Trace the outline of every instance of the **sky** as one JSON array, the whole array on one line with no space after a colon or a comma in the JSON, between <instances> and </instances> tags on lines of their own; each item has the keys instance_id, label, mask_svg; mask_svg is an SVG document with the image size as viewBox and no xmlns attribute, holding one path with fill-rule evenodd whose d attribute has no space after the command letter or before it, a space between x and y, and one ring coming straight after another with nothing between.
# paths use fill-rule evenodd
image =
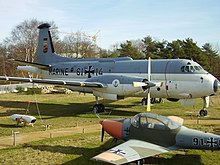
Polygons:
<instances>
[{"instance_id":1,"label":"sky","mask_svg":"<svg viewBox=\"0 0 220 165\"><path fill-rule=\"evenodd\" d=\"M192 38L200 46L209 43L220 48L220 0L61 0L0 0L0 44L5 38L10 36L10 32L18 25L27 20L36 19L39 21L49 22L54 21L60 31L69 33L73 32L82 31L90 35L94 35L99 31L97 35L97 45L102 48L107 49L111 49L113 45L129 40L133 40L142 39L147 36L150 36L154 39L159 41L166 40L170 42L179 39L183 40L187 38Z\"/></svg>"}]
</instances>

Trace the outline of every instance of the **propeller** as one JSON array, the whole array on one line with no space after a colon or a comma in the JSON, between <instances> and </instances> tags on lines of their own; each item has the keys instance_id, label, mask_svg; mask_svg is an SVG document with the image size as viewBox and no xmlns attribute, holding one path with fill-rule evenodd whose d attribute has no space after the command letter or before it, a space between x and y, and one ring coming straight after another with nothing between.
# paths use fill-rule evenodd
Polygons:
<instances>
[{"instance_id":1,"label":"propeller","mask_svg":"<svg viewBox=\"0 0 220 165\"><path fill-rule=\"evenodd\" d=\"M146 80L146 79L141 82L138 82L134 81L133 84L134 87L144 87L144 89L150 88L155 86L160 87L162 87L163 83L164 82L152 82L150 81L151 77L151 59L149 56L148 63L148 80Z\"/></svg>"},{"instance_id":2,"label":"propeller","mask_svg":"<svg viewBox=\"0 0 220 165\"><path fill-rule=\"evenodd\" d=\"M133 86L136 87L142 87L144 91L147 91L147 111L150 111L151 104L150 99L151 99L150 96L150 88L155 86L160 87L164 86L163 85L163 82L151 82L151 59L149 56L148 61L148 80L143 80L143 82L133 82Z\"/></svg>"},{"instance_id":3,"label":"propeller","mask_svg":"<svg viewBox=\"0 0 220 165\"><path fill-rule=\"evenodd\" d=\"M150 95L150 88L148 88L147 95L147 111L149 112L151 109ZM151 59L149 56L148 61L148 80L150 83L151 79Z\"/></svg>"},{"instance_id":4,"label":"propeller","mask_svg":"<svg viewBox=\"0 0 220 165\"><path fill-rule=\"evenodd\" d=\"M101 138L101 142L103 142L104 138L104 131L105 131L103 127L102 126Z\"/></svg>"}]
</instances>

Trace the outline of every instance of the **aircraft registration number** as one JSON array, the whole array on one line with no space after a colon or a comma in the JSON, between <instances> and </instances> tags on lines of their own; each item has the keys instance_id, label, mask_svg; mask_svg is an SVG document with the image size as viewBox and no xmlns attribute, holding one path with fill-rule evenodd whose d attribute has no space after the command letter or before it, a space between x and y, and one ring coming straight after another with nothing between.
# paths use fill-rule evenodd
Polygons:
<instances>
[{"instance_id":1,"label":"aircraft registration number","mask_svg":"<svg viewBox=\"0 0 220 165\"><path fill-rule=\"evenodd\" d=\"M199 138L195 137L194 139L193 137L193 145L198 146L205 146L212 147L212 148L218 145L220 145L220 140L218 143L218 140L212 137L209 137L209 138L205 140L204 138Z\"/></svg>"},{"instance_id":2,"label":"aircraft registration number","mask_svg":"<svg viewBox=\"0 0 220 165\"><path fill-rule=\"evenodd\" d=\"M83 76L87 75L89 79L90 78L94 75L95 76L102 75L103 73L103 69L101 68L94 68L93 66L90 66L86 67L78 67L75 71L74 67L70 68L56 68L51 67L49 70L49 75L61 75L68 76L70 72L71 73L76 73L77 76Z\"/></svg>"}]
</instances>

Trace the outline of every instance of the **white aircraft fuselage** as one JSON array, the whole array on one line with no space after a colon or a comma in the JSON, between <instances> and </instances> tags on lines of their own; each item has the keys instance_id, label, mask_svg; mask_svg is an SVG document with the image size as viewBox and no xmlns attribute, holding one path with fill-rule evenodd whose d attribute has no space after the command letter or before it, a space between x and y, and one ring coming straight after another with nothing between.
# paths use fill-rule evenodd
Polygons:
<instances>
[{"instance_id":1,"label":"white aircraft fuselage","mask_svg":"<svg viewBox=\"0 0 220 165\"><path fill-rule=\"evenodd\" d=\"M51 66L48 71L32 67L32 69L27 68L26 70L41 74L43 79L55 79L67 81L78 80L82 82L85 81L101 82L107 86L106 88L93 88L73 87L69 86L68 88L83 92L90 92L101 97L105 98L105 92L107 99L118 100L116 99L131 96L140 97L147 97L147 92L141 87L134 87L132 82L147 80L148 75L147 71L148 65L148 60L133 60L129 58L125 58L118 61L114 59L104 59L88 61L84 60L77 60L69 62L59 62L54 64L50 64ZM216 78L205 70L197 63L195 61L183 59L161 59L157 60L152 60L151 65L151 82L162 82L161 86L157 86L151 87L151 98L168 98L183 99L198 98L213 95L217 90L218 86L218 82ZM26 66L18 68L25 70Z\"/></svg>"}]
</instances>

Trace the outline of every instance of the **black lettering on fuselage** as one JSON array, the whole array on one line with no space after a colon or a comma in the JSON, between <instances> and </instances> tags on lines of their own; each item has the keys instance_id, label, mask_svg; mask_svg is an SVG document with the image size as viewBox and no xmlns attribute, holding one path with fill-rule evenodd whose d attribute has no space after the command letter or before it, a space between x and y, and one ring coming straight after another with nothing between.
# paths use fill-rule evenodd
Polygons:
<instances>
[{"instance_id":1,"label":"black lettering on fuselage","mask_svg":"<svg viewBox=\"0 0 220 165\"><path fill-rule=\"evenodd\" d=\"M51 68L53 67L49 68L49 75L63 75L68 76L68 70L70 69L66 68Z\"/></svg>"},{"instance_id":2,"label":"black lettering on fuselage","mask_svg":"<svg viewBox=\"0 0 220 165\"><path fill-rule=\"evenodd\" d=\"M49 75L61 75L68 76L70 71L71 74L72 73L76 73L77 76L87 76L89 78L93 77L91 76L96 76L103 75L103 69L101 68L94 68L93 66L90 66L86 67L80 67L76 68L75 72L74 70L74 67L70 68L65 68L53 67L49 68Z\"/></svg>"},{"instance_id":3,"label":"black lettering on fuselage","mask_svg":"<svg viewBox=\"0 0 220 165\"><path fill-rule=\"evenodd\" d=\"M91 78L93 76L98 76L103 74L103 69L101 68L94 68L93 66L89 66L87 67L78 67L76 70L76 75L79 76L88 76L88 78Z\"/></svg>"}]
</instances>

